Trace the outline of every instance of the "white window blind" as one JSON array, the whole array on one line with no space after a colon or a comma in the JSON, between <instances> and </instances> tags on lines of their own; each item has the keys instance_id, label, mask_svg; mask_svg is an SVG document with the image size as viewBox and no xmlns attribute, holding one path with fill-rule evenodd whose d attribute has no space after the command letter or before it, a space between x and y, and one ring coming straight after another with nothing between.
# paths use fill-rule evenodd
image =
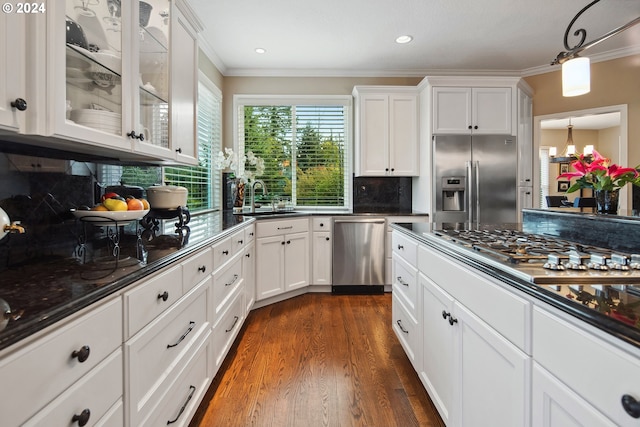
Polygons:
<instances>
[{"instance_id":1,"label":"white window blind","mask_svg":"<svg viewBox=\"0 0 640 427\"><path fill-rule=\"evenodd\" d=\"M205 76L201 75L199 80L198 91L197 121L198 157L199 165L192 167L164 167L164 181L171 184L183 186L188 189L188 206L191 212L214 209L219 208L221 201L221 177L219 173L214 173L212 166L212 153L217 153L221 146L221 103L222 99L220 91Z\"/></svg>"},{"instance_id":2,"label":"white window blind","mask_svg":"<svg viewBox=\"0 0 640 427\"><path fill-rule=\"evenodd\" d=\"M350 98L341 97L330 99L264 99L260 100L248 99L237 103L238 121L238 152L243 153L250 151L265 160L265 172L257 178L264 182L269 194L265 198L268 202L272 197L290 198L295 207L348 207L350 190L349 149L351 145L349 132ZM257 200L261 199L262 194L258 189Z\"/></svg>"}]
</instances>

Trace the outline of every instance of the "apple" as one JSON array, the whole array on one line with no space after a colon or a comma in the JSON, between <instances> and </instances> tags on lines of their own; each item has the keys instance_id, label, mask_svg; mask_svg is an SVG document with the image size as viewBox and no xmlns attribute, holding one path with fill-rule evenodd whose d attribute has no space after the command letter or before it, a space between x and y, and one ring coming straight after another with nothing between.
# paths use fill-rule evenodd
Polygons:
<instances>
[{"instance_id":1,"label":"apple","mask_svg":"<svg viewBox=\"0 0 640 427\"><path fill-rule=\"evenodd\" d=\"M120 197L117 193L113 192L109 192L102 195L101 200L101 202L103 202L107 199L115 197Z\"/></svg>"}]
</instances>

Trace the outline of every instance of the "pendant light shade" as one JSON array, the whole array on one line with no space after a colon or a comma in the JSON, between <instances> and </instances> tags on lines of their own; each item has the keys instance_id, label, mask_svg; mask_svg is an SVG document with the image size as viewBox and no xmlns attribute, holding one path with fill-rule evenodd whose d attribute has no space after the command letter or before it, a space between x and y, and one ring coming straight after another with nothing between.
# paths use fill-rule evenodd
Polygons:
<instances>
[{"instance_id":1,"label":"pendant light shade","mask_svg":"<svg viewBox=\"0 0 640 427\"><path fill-rule=\"evenodd\" d=\"M563 96L568 97L576 96L585 94L590 91L590 60L586 57L576 57L562 63L562 78Z\"/></svg>"}]
</instances>

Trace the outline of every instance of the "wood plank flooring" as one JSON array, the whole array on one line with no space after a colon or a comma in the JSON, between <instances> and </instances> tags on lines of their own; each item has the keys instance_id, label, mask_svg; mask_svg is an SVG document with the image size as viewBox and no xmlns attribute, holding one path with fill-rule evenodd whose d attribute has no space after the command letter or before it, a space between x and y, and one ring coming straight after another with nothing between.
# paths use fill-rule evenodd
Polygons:
<instances>
[{"instance_id":1,"label":"wood plank flooring","mask_svg":"<svg viewBox=\"0 0 640 427\"><path fill-rule=\"evenodd\" d=\"M337 426L399 427L420 426L444 426L391 328L391 294L377 295L338 295L311 293L255 310L250 313L239 337L231 350L191 423L191 427L289 426L294 427Z\"/></svg>"}]
</instances>

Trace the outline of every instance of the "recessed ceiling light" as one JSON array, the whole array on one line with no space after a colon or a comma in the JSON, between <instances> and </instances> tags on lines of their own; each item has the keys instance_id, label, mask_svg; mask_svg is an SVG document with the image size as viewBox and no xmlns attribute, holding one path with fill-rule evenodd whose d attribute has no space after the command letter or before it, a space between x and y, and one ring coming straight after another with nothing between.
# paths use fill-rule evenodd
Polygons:
<instances>
[{"instance_id":1,"label":"recessed ceiling light","mask_svg":"<svg viewBox=\"0 0 640 427\"><path fill-rule=\"evenodd\" d=\"M399 44L405 44L411 42L413 39L413 37L409 35L403 35L398 37L397 37L395 41Z\"/></svg>"},{"instance_id":2,"label":"recessed ceiling light","mask_svg":"<svg viewBox=\"0 0 640 427\"><path fill-rule=\"evenodd\" d=\"M255 52L259 54L263 54L266 53L266 49L262 48L257 48L256 47Z\"/></svg>"}]
</instances>

